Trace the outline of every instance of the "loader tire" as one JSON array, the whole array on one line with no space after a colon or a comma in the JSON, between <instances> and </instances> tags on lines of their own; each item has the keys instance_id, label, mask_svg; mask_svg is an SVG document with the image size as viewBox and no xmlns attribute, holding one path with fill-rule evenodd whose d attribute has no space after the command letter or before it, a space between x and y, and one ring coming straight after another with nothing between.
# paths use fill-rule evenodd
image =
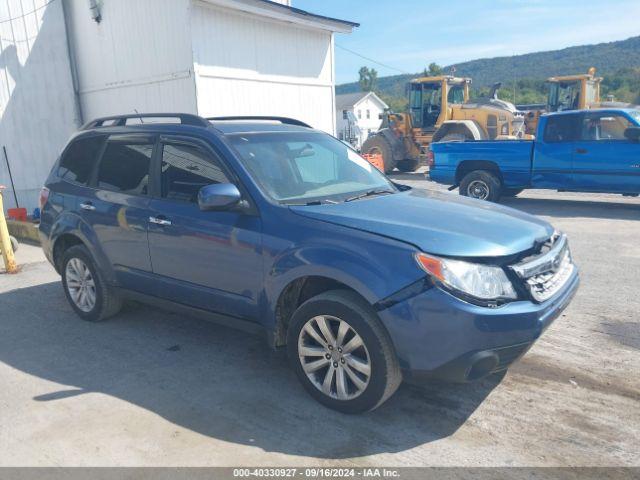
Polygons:
<instances>
[{"instance_id":1,"label":"loader tire","mask_svg":"<svg viewBox=\"0 0 640 480\"><path fill-rule=\"evenodd\" d=\"M381 154L384 167L384 172L388 174L396 167L396 162L393 158L393 152L392 147L384 137L380 135L377 135L370 137L363 143L361 151L365 154Z\"/></svg>"},{"instance_id":2,"label":"loader tire","mask_svg":"<svg viewBox=\"0 0 640 480\"><path fill-rule=\"evenodd\" d=\"M404 172L414 172L419 166L419 161L414 159L402 159L404 160L399 160L396 165L399 171Z\"/></svg>"}]
</instances>

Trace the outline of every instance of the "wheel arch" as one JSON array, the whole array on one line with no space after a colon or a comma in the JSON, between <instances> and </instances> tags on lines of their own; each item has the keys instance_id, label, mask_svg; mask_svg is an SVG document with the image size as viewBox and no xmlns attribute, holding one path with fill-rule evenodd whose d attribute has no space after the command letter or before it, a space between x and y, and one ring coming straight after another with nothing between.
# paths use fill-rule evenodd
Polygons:
<instances>
[{"instance_id":1,"label":"wheel arch","mask_svg":"<svg viewBox=\"0 0 640 480\"><path fill-rule=\"evenodd\" d=\"M107 283L115 283L115 274L111 265L106 255L103 251L93 229L78 216L74 214L68 214L59 218L52 229L50 237L51 247L51 260L57 272L61 274L61 268L60 261L65 251L72 246L77 245L82 245L88 250L101 270Z\"/></svg>"},{"instance_id":2,"label":"wheel arch","mask_svg":"<svg viewBox=\"0 0 640 480\"><path fill-rule=\"evenodd\" d=\"M314 275L305 275L297 278L289 282L280 293L277 299L275 307L275 326L273 334L273 343L275 347L281 347L286 345L287 332L291 318L298 307L308 300L322 293L333 290L346 290L352 292L365 301L370 304L364 296L355 289L342 282L328 276Z\"/></svg>"},{"instance_id":3,"label":"wheel arch","mask_svg":"<svg viewBox=\"0 0 640 480\"><path fill-rule=\"evenodd\" d=\"M460 183L464 177L464 176L473 171L480 170L488 171L497 175L501 183L503 183L503 179L501 171L497 163L492 161L480 160L468 160L466 161L462 161L457 167L455 177L456 184Z\"/></svg>"},{"instance_id":4,"label":"wheel arch","mask_svg":"<svg viewBox=\"0 0 640 480\"><path fill-rule=\"evenodd\" d=\"M474 140L483 140L485 137L483 130L478 123L472 120L452 120L450 121L445 121L435 133L432 142L437 142L443 139L447 135L457 133L463 134Z\"/></svg>"}]
</instances>

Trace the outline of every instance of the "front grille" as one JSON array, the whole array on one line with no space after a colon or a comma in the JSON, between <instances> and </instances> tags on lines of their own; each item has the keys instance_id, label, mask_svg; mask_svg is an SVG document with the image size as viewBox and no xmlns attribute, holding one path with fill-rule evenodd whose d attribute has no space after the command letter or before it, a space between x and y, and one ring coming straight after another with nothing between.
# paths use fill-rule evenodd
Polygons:
<instances>
[{"instance_id":1,"label":"front grille","mask_svg":"<svg viewBox=\"0 0 640 480\"><path fill-rule=\"evenodd\" d=\"M530 258L510 268L523 280L526 288L534 300L538 302L543 302L554 296L567 282L575 269L571 256L566 235L561 235L554 238L554 242L546 248L545 252L536 257Z\"/></svg>"}]
</instances>

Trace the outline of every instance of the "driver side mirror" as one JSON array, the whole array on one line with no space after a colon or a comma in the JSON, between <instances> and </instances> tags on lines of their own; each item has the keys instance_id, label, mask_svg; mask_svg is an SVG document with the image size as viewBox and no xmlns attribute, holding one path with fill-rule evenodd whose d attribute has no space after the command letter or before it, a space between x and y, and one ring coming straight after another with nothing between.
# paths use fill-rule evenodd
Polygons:
<instances>
[{"instance_id":1,"label":"driver side mirror","mask_svg":"<svg viewBox=\"0 0 640 480\"><path fill-rule=\"evenodd\" d=\"M198 195L198 205L201 211L219 211L228 210L234 207L240 203L242 198L239 190L235 185L228 183L221 183L217 184L213 184L200 188Z\"/></svg>"},{"instance_id":2,"label":"driver side mirror","mask_svg":"<svg viewBox=\"0 0 640 480\"><path fill-rule=\"evenodd\" d=\"M624 136L629 140L633 142L640 142L640 127L628 127L624 132Z\"/></svg>"}]
</instances>

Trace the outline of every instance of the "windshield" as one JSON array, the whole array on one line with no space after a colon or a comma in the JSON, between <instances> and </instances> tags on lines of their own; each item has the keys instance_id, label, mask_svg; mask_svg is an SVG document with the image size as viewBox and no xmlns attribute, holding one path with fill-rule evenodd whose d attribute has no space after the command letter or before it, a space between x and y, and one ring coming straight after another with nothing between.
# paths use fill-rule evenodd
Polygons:
<instances>
[{"instance_id":1,"label":"windshield","mask_svg":"<svg viewBox=\"0 0 640 480\"><path fill-rule=\"evenodd\" d=\"M633 110L629 111L629 114L632 118L635 121L636 125L640 126L640 110Z\"/></svg>"},{"instance_id":2,"label":"windshield","mask_svg":"<svg viewBox=\"0 0 640 480\"><path fill-rule=\"evenodd\" d=\"M339 202L365 192L397 192L396 188L385 176L348 146L329 135L317 132L272 132L268 133L235 134L228 137L239 154L244 165L263 192L276 201L287 204L304 204L316 202Z\"/></svg>"},{"instance_id":3,"label":"windshield","mask_svg":"<svg viewBox=\"0 0 640 480\"><path fill-rule=\"evenodd\" d=\"M560 111L576 109L579 107L579 100L580 90L578 82L561 82L559 83L552 83L549 94L549 107L550 111Z\"/></svg>"}]
</instances>

